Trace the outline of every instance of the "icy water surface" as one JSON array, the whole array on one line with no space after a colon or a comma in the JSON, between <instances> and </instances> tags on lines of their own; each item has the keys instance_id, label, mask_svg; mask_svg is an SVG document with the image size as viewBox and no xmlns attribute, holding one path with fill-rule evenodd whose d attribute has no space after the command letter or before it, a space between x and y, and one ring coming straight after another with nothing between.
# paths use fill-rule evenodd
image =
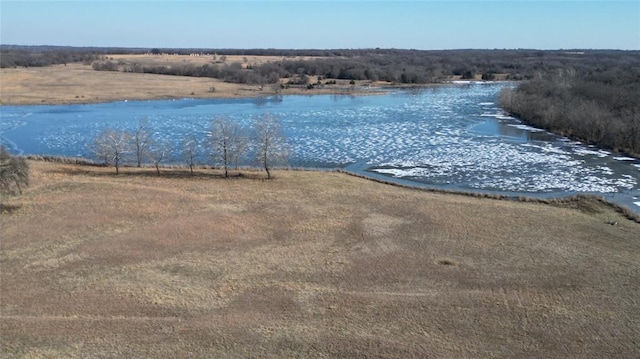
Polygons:
<instances>
[{"instance_id":1,"label":"icy water surface","mask_svg":"<svg viewBox=\"0 0 640 359\"><path fill-rule=\"evenodd\" d=\"M285 96L280 99L182 100L117 102L101 104L52 106L1 106L0 136L3 143L16 153L92 157L86 146L102 128L133 129L140 118L147 118L157 135L176 142L189 134L205 139L212 119L216 115L228 116L246 125L259 113L272 113L282 120L293 151L290 164L297 167L334 168L338 167L375 177L406 183L460 190L549 197L583 193L601 194L640 213L640 161L624 157L577 143L525 125L501 111L497 104L498 94L506 83L476 83L406 91L394 90L389 94L372 96Z\"/></svg>"}]
</instances>

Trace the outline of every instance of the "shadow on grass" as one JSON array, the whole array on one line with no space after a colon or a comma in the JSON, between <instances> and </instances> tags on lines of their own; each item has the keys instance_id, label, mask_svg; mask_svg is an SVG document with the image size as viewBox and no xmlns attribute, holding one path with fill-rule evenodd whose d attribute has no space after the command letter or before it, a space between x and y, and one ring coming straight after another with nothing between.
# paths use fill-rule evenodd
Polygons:
<instances>
[{"instance_id":1,"label":"shadow on grass","mask_svg":"<svg viewBox=\"0 0 640 359\"><path fill-rule=\"evenodd\" d=\"M202 168L194 169L193 174L189 169L161 168L159 173L153 168L122 167L117 175L114 170L108 172L107 167L93 165L85 166L81 165L79 166L53 169L49 172L68 175L79 175L91 177L118 178L136 177L137 178L160 178L183 179L210 179L231 180L238 179L267 180L265 173L257 170L236 170L230 171L229 176L225 177L222 170L216 169ZM106 170L96 171L97 166Z\"/></svg>"},{"instance_id":2,"label":"shadow on grass","mask_svg":"<svg viewBox=\"0 0 640 359\"><path fill-rule=\"evenodd\" d=\"M17 210L21 208L21 206L20 205L16 205L4 204L0 203L0 214L10 214Z\"/></svg>"}]
</instances>

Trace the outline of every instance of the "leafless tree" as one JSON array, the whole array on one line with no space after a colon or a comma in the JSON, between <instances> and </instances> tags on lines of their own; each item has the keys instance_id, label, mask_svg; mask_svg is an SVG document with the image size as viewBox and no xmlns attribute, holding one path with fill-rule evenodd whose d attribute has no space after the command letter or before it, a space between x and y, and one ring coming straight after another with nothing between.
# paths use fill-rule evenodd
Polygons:
<instances>
[{"instance_id":1,"label":"leafless tree","mask_svg":"<svg viewBox=\"0 0 640 359\"><path fill-rule=\"evenodd\" d=\"M160 164L168 158L171 153L171 143L162 139L152 141L149 143L149 157L153 164L156 169L158 175L160 175Z\"/></svg>"},{"instance_id":2,"label":"leafless tree","mask_svg":"<svg viewBox=\"0 0 640 359\"><path fill-rule=\"evenodd\" d=\"M276 99L278 98L282 91L282 86L278 79L278 82L274 83L271 87L274 93Z\"/></svg>"},{"instance_id":3,"label":"leafless tree","mask_svg":"<svg viewBox=\"0 0 640 359\"><path fill-rule=\"evenodd\" d=\"M120 166L124 161L127 155L131 152L130 139L131 135L124 131L118 131L111 129L105 129L96 137L91 147L98 158L104 159L106 164L113 164L116 170L116 175L119 174L119 170Z\"/></svg>"},{"instance_id":4,"label":"leafless tree","mask_svg":"<svg viewBox=\"0 0 640 359\"><path fill-rule=\"evenodd\" d=\"M246 147L246 141L242 135L242 129L239 124L226 117L216 117L213 121L210 141L211 141L212 156L214 160L222 164L226 178L228 175L228 170L230 165L235 161L236 163L243 153Z\"/></svg>"},{"instance_id":5,"label":"leafless tree","mask_svg":"<svg viewBox=\"0 0 640 359\"><path fill-rule=\"evenodd\" d=\"M235 137L234 149L231 154L231 161L233 162L235 170L239 172L239 163L246 154L249 148L250 142L249 134L246 128L239 126L237 129L237 133Z\"/></svg>"},{"instance_id":6,"label":"leafless tree","mask_svg":"<svg viewBox=\"0 0 640 359\"><path fill-rule=\"evenodd\" d=\"M93 141L89 142L86 146L106 168L110 163L110 153L109 146L107 146L108 141L107 138L106 131L103 131L96 136Z\"/></svg>"},{"instance_id":7,"label":"leafless tree","mask_svg":"<svg viewBox=\"0 0 640 359\"><path fill-rule=\"evenodd\" d=\"M141 167L142 162L149 153L148 153L152 135L151 129L146 118L142 118L139 122L137 127L133 132L131 136L134 150L136 155L137 167Z\"/></svg>"},{"instance_id":8,"label":"leafless tree","mask_svg":"<svg viewBox=\"0 0 640 359\"><path fill-rule=\"evenodd\" d=\"M267 178L271 180L271 174L270 169L275 165L284 164L289 156L289 148L282 130L280 120L270 114L265 114L256 118L253 123L255 134L256 161L264 168L267 174Z\"/></svg>"},{"instance_id":9,"label":"leafless tree","mask_svg":"<svg viewBox=\"0 0 640 359\"><path fill-rule=\"evenodd\" d=\"M22 193L22 186L29 186L29 166L27 160L22 157L11 156L4 146L0 146L0 194L5 195L14 195L17 193Z\"/></svg>"},{"instance_id":10,"label":"leafless tree","mask_svg":"<svg viewBox=\"0 0 640 359\"><path fill-rule=\"evenodd\" d=\"M188 136L183 139L181 146L181 155L182 159L186 162L189 167L191 176L194 174L193 169L196 164L196 160L198 155L199 147L198 139L194 136Z\"/></svg>"}]
</instances>

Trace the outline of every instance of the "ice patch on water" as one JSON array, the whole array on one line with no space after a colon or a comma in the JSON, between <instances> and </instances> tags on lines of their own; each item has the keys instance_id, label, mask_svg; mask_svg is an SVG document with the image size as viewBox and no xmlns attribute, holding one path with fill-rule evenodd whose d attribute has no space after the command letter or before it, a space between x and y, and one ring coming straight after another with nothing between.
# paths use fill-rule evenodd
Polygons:
<instances>
[{"instance_id":1,"label":"ice patch on water","mask_svg":"<svg viewBox=\"0 0 640 359\"><path fill-rule=\"evenodd\" d=\"M25 121L20 117L5 118L3 115L1 122L0 120L0 133L6 132L19 127L22 126L26 125L26 121Z\"/></svg>"},{"instance_id":2,"label":"ice patch on water","mask_svg":"<svg viewBox=\"0 0 640 359\"><path fill-rule=\"evenodd\" d=\"M384 168L382 169L374 169L373 171L378 173L390 175L397 178L408 177L420 177L424 176L426 169L422 168L399 169L389 168Z\"/></svg>"},{"instance_id":3,"label":"ice patch on water","mask_svg":"<svg viewBox=\"0 0 640 359\"><path fill-rule=\"evenodd\" d=\"M416 178L434 184L458 183L471 188L520 192L555 192L559 191L613 193L619 192L621 188L632 189L638 182L632 175L616 177L612 168L602 165L586 166L583 160L572 158L569 152L550 143L535 144L529 143L520 145L498 141L475 141L461 137L448 137L449 142L444 146L425 148L396 159L381 154L369 162L375 172L400 178L404 177Z\"/></svg>"},{"instance_id":4,"label":"ice patch on water","mask_svg":"<svg viewBox=\"0 0 640 359\"><path fill-rule=\"evenodd\" d=\"M482 117L491 117L496 118L504 115L505 114L501 112L497 112L495 113L483 113L479 115Z\"/></svg>"},{"instance_id":5,"label":"ice patch on water","mask_svg":"<svg viewBox=\"0 0 640 359\"><path fill-rule=\"evenodd\" d=\"M508 124L508 126L531 132L544 132L545 130L537 128L522 124Z\"/></svg>"},{"instance_id":6,"label":"ice patch on water","mask_svg":"<svg viewBox=\"0 0 640 359\"><path fill-rule=\"evenodd\" d=\"M610 155L610 152L603 150L592 150L582 147L575 147L573 150L574 153L581 156L596 156L600 158L602 158L606 157Z\"/></svg>"},{"instance_id":7,"label":"ice patch on water","mask_svg":"<svg viewBox=\"0 0 640 359\"><path fill-rule=\"evenodd\" d=\"M525 143L520 145L523 147L527 147L535 149L538 149L546 153L553 153L565 155L569 155L569 152L566 151L554 146L553 145L549 143L545 143L544 145L537 145L530 143Z\"/></svg>"},{"instance_id":8,"label":"ice patch on water","mask_svg":"<svg viewBox=\"0 0 640 359\"><path fill-rule=\"evenodd\" d=\"M635 205L640 207L640 202L633 202Z\"/></svg>"},{"instance_id":9,"label":"ice patch on water","mask_svg":"<svg viewBox=\"0 0 640 359\"><path fill-rule=\"evenodd\" d=\"M613 159L620 161L633 161L637 160L634 158L621 156L619 157L613 157Z\"/></svg>"}]
</instances>

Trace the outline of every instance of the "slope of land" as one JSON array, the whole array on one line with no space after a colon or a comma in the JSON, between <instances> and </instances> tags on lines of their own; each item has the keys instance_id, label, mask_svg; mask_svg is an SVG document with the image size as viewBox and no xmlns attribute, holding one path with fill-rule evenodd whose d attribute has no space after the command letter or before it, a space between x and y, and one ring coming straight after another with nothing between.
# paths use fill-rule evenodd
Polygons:
<instances>
[{"instance_id":1,"label":"slope of land","mask_svg":"<svg viewBox=\"0 0 640 359\"><path fill-rule=\"evenodd\" d=\"M146 73L135 73L112 71L95 71L90 64L71 63L64 65L55 65L40 67L0 68L0 105L9 105L90 103L126 100L145 100L191 98L222 98L272 96L276 93L272 86L264 86L253 84L228 83L222 80L205 77L175 76ZM180 55L155 56L137 55L112 55L113 62L122 61L134 62L144 65L174 66L178 64L186 64L201 65L211 60L209 58ZM278 90L278 94L361 94L372 93L361 87L350 85L348 80L337 80L336 84L310 90L303 86L296 86ZM265 63L276 59L270 56L253 56L246 59L253 64ZM358 81L356 85L371 85L370 81ZM231 55L227 61L238 60ZM309 77L312 82L318 81L316 77Z\"/></svg>"},{"instance_id":2,"label":"slope of land","mask_svg":"<svg viewBox=\"0 0 640 359\"><path fill-rule=\"evenodd\" d=\"M9 199L0 218L0 314L1 351L5 357L320 357L569 358L636 357L640 351L640 237L640 226L597 202L584 201L571 208L431 193L386 185L334 172L276 172L276 180L264 181L260 172L226 180L205 169L192 177L178 170L167 170L159 177L150 169L124 169L125 175L115 176L112 169L32 162L32 184L23 196Z\"/></svg>"}]
</instances>

